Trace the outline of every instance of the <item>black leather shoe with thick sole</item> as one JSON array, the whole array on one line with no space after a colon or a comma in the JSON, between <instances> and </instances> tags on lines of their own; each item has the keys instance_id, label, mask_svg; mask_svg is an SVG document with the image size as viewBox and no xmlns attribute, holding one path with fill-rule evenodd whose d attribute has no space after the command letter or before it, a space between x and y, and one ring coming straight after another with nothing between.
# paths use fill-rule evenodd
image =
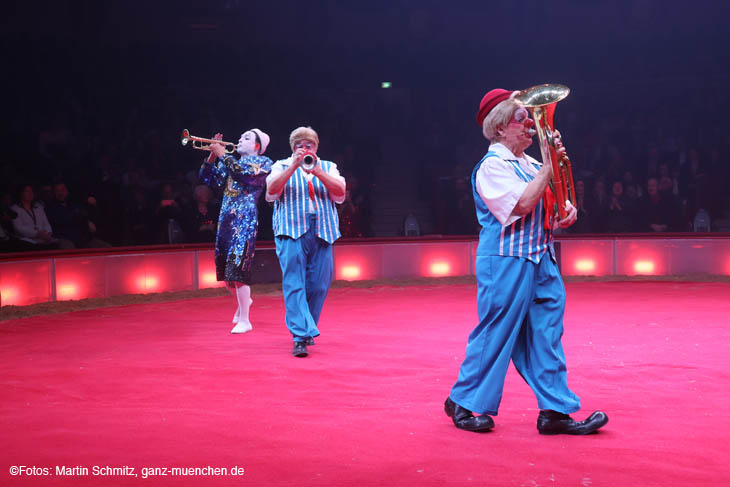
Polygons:
<instances>
[{"instance_id":1,"label":"black leather shoe with thick sole","mask_svg":"<svg viewBox=\"0 0 730 487\"><path fill-rule=\"evenodd\" d=\"M315 343L313 337L306 337L305 341L304 342L306 346L311 346L315 345Z\"/></svg>"},{"instance_id":2,"label":"black leather shoe with thick sole","mask_svg":"<svg viewBox=\"0 0 730 487\"><path fill-rule=\"evenodd\" d=\"M444 404L444 410L447 415L452 418L453 422L456 427L467 431L478 432L488 431L494 427L494 421L490 416L486 415L474 416L472 412L458 405L449 398L447 398Z\"/></svg>"},{"instance_id":3,"label":"black leather shoe with thick sole","mask_svg":"<svg viewBox=\"0 0 730 487\"><path fill-rule=\"evenodd\" d=\"M537 428L540 434L547 435L567 434L576 435L585 435L593 433L608 423L608 416L602 411L595 411L589 417L582 421L578 422L574 420L568 415L549 410L544 410L539 413L537 424Z\"/></svg>"},{"instance_id":4,"label":"black leather shoe with thick sole","mask_svg":"<svg viewBox=\"0 0 730 487\"><path fill-rule=\"evenodd\" d=\"M308 356L308 351L305 342L294 342L293 350L292 351L292 355L295 357L299 357L303 358Z\"/></svg>"}]
</instances>

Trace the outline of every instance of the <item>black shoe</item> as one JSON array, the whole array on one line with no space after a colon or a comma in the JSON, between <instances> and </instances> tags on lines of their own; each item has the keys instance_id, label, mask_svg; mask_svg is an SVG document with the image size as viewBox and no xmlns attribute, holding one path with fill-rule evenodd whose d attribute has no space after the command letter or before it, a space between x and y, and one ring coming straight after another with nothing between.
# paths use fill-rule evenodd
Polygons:
<instances>
[{"instance_id":1,"label":"black shoe","mask_svg":"<svg viewBox=\"0 0 730 487\"><path fill-rule=\"evenodd\" d=\"M537 424L537 428L540 434L547 435L565 434L578 435L584 435L592 433L607 424L608 418L604 412L600 411L593 412L588 418L583 421L577 422L568 415L550 410L544 410L539 413Z\"/></svg>"},{"instance_id":2,"label":"black shoe","mask_svg":"<svg viewBox=\"0 0 730 487\"><path fill-rule=\"evenodd\" d=\"M449 398L445 400L444 407L445 413L450 417L452 417L453 422L456 427L467 431L477 432L486 431L494 427L494 421L490 416L486 415L474 416L472 412L460 406L454 402Z\"/></svg>"},{"instance_id":3,"label":"black shoe","mask_svg":"<svg viewBox=\"0 0 730 487\"><path fill-rule=\"evenodd\" d=\"M311 346L315 345L315 343L313 339L313 337L306 337L304 342L306 346Z\"/></svg>"},{"instance_id":4,"label":"black shoe","mask_svg":"<svg viewBox=\"0 0 730 487\"><path fill-rule=\"evenodd\" d=\"M292 355L296 357L307 357L308 355L308 351L305 342L294 342L294 346L292 351Z\"/></svg>"}]
</instances>

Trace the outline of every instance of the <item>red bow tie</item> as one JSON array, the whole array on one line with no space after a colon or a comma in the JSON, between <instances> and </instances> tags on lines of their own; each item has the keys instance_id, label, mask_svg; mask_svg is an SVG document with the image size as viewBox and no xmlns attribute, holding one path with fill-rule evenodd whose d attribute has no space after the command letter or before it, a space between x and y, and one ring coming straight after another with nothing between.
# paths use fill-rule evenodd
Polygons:
<instances>
[{"instance_id":1,"label":"red bow tie","mask_svg":"<svg viewBox=\"0 0 730 487\"><path fill-rule=\"evenodd\" d=\"M316 206L315 192L313 184L311 180L309 180L308 183L308 191L310 199L314 202L314 205L316 209L317 204Z\"/></svg>"}]
</instances>

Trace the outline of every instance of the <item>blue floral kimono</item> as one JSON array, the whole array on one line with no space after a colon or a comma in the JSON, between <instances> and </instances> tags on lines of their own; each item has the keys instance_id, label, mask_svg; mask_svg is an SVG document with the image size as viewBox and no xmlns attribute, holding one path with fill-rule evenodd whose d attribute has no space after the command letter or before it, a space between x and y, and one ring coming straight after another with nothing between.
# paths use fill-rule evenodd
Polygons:
<instances>
[{"instance_id":1,"label":"blue floral kimono","mask_svg":"<svg viewBox=\"0 0 730 487\"><path fill-rule=\"evenodd\" d=\"M219 281L251 283L251 275L258 225L257 203L266 185L266 177L271 170L272 162L267 156L253 155L238 159L229 155L212 163L203 163L199 174L201 181L209 186L224 187L224 194L218 224L215 251L216 274Z\"/></svg>"}]
</instances>

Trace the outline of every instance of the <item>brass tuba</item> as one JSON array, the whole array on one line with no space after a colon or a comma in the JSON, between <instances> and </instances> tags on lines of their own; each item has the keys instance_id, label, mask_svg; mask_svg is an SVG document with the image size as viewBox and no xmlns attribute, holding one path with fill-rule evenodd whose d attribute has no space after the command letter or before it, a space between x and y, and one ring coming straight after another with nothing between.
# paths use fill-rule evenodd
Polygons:
<instances>
[{"instance_id":1,"label":"brass tuba","mask_svg":"<svg viewBox=\"0 0 730 487\"><path fill-rule=\"evenodd\" d=\"M193 148L199 150L204 150L211 151L211 145L215 143L219 143L223 145L226 153L231 154L235 152L236 148L236 144L228 142L220 141L213 139L209 139L191 135L188 129L183 129L181 136L181 145L186 146L189 142Z\"/></svg>"},{"instance_id":2,"label":"brass tuba","mask_svg":"<svg viewBox=\"0 0 730 487\"><path fill-rule=\"evenodd\" d=\"M553 173L552 177L553 187L557 202L559 216L562 221L567 215L565 208L565 201L569 200L575 207L576 200L571 163L567 155L559 157L553 136L554 128L554 114L557 103L569 95L570 89L564 85L556 84L542 84L517 92L514 97L515 101L526 108L532 113L539 142L543 163L551 163Z\"/></svg>"}]
</instances>

